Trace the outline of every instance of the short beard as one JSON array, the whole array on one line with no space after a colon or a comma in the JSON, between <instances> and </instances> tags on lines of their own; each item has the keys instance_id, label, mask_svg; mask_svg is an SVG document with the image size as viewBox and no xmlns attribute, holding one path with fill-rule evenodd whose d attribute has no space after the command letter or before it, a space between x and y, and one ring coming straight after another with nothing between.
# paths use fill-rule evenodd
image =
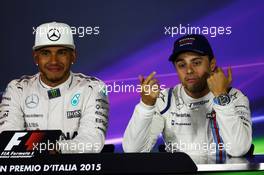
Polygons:
<instances>
[{"instance_id":1,"label":"short beard","mask_svg":"<svg viewBox=\"0 0 264 175\"><path fill-rule=\"evenodd\" d=\"M208 89L207 80L208 76L209 78L209 73L205 73L200 79L198 83L197 83L192 86L187 86L187 84L184 85L185 88L190 92L195 94L196 93L200 93L204 91L206 89Z\"/></svg>"},{"instance_id":2,"label":"short beard","mask_svg":"<svg viewBox=\"0 0 264 175\"><path fill-rule=\"evenodd\" d=\"M49 82L50 82L54 84L62 82L65 78L67 75L67 78L70 73L70 68L64 72L62 76L58 77L50 77L45 73L43 73L45 72L40 70L41 75Z\"/></svg>"}]
</instances>

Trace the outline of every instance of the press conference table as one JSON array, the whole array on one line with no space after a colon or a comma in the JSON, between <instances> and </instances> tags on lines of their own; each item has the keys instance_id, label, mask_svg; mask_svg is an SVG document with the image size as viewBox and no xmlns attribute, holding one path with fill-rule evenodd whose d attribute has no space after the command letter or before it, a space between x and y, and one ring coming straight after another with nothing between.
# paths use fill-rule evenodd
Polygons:
<instances>
[{"instance_id":1,"label":"press conference table","mask_svg":"<svg viewBox=\"0 0 264 175\"><path fill-rule=\"evenodd\" d=\"M256 173L264 174L264 155L256 155L251 157L235 158L228 158L225 162L219 163L214 162L216 161L207 161L201 160L195 161L197 160L193 159L196 164L197 168L197 171L199 174L202 173L218 174L225 174L228 172L233 172L228 174L248 174L251 172L255 174ZM222 172L224 173L219 173Z\"/></svg>"},{"instance_id":2,"label":"press conference table","mask_svg":"<svg viewBox=\"0 0 264 175\"><path fill-rule=\"evenodd\" d=\"M3 174L48 174L119 174L164 174L175 174L179 173L181 174L185 173L190 174L219 174L219 172L237 172L244 174L243 172L250 173L249 171L255 171L251 173L264 173L264 155L257 155L245 158L229 158L224 162L220 163L216 163L213 157L209 157L191 156L191 158L187 155L183 153L128 153L124 154L120 153L103 153L99 154L74 154L54 155L38 156L31 158L0 158L0 173Z\"/></svg>"}]
</instances>

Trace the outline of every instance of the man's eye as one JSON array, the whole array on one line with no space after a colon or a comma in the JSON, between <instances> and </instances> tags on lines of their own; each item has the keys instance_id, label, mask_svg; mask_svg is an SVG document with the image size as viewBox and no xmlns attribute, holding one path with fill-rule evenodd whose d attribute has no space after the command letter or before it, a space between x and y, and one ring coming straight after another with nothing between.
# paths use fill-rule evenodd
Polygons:
<instances>
[{"instance_id":1,"label":"man's eye","mask_svg":"<svg viewBox=\"0 0 264 175\"><path fill-rule=\"evenodd\" d=\"M185 64L183 63L179 63L178 66L180 68L184 68L185 66Z\"/></svg>"},{"instance_id":2,"label":"man's eye","mask_svg":"<svg viewBox=\"0 0 264 175\"><path fill-rule=\"evenodd\" d=\"M193 62L194 65L197 66L201 65L201 61L197 61Z\"/></svg>"},{"instance_id":3,"label":"man's eye","mask_svg":"<svg viewBox=\"0 0 264 175\"><path fill-rule=\"evenodd\" d=\"M57 52L59 53L57 54L62 55L66 55L68 53L67 50L61 50Z\"/></svg>"},{"instance_id":4,"label":"man's eye","mask_svg":"<svg viewBox=\"0 0 264 175\"><path fill-rule=\"evenodd\" d=\"M49 52L44 50L45 51L41 51L40 54L46 56L50 55L49 54Z\"/></svg>"}]
</instances>

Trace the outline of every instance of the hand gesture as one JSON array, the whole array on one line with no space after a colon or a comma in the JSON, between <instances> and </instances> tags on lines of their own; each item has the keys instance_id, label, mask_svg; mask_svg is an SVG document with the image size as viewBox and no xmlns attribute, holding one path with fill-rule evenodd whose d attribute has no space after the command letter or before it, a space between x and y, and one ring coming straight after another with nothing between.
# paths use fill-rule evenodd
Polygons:
<instances>
[{"instance_id":1,"label":"hand gesture","mask_svg":"<svg viewBox=\"0 0 264 175\"><path fill-rule=\"evenodd\" d=\"M156 72L152 72L145 80L141 74L139 77L140 82L141 86L141 96L142 100L146 105L153 106L155 104L160 92L160 88L158 84L158 80L154 78Z\"/></svg>"},{"instance_id":2,"label":"hand gesture","mask_svg":"<svg viewBox=\"0 0 264 175\"><path fill-rule=\"evenodd\" d=\"M228 90L228 89L231 85L232 81L232 71L230 67L228 69L228 76L226 77L222 69L221 68L217 68L214 72L210 73L212 74L208 77L207 82L208 86L210 90L214 95L216 97L222 94L226 94Z\"/></svg>"}]
</instances>

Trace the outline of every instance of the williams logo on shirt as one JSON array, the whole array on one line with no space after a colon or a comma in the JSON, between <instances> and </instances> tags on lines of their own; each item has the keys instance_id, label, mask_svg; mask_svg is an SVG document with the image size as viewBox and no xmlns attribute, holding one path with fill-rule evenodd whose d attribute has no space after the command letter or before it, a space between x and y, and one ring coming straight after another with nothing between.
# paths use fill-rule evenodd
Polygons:
<instances>
[{"instance_id":1,"label":"williams logo on shirt","mask_svg":"<svg viewBox=\"0 0 264 175\"><path fill-rule=\"evenodd\" d=\"M81 116L81 110L75 110L73 111L67 111L67 119L78 118L82 117Z\"/></svg>"}]
</instances>

